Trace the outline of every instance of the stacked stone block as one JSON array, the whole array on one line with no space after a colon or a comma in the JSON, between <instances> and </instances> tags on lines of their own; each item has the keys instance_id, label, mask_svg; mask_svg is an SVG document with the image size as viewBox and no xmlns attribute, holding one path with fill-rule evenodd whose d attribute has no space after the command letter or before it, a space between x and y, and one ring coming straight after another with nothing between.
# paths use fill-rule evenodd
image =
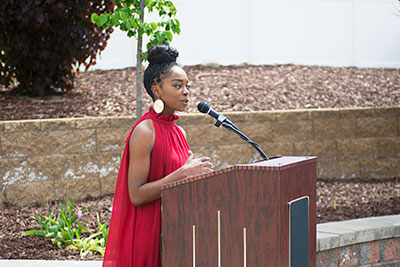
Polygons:
<instances>
[{"instance_id":1,"label":"stacked stone block","mask_svg":"<svg viewBox=\"0 0 400 267\"><path fill-rule=\"evenodd\" d=\"M3 205L31 205L49 200L65 199L66 188L75 189L76 199L113 193L122 153L126 137L135 121L135 117L106 117L101 118L49 119L38 120L4 121L0 122L0 201ZM400 107L384 108L316 109L281 111L233 112L225 114L244 134L257 143L270 158L282 155L318 156L317 171L318 179L341 178L382 179L400 177ZM182 114L177 123L185 128L192 151L198 156L206 155L211 157L216 169L222 168L239 163L246 163L262 160L257 151L234 133L214 126L215 120L209 116L202 114Z\"/></svg>"},{"instance_id":2,"label":"stacked stone block","mask_svg":"<svg viewBox=\"0 0 400 267\"><path fill-rule=\"evenodd\" d=\"M80 118L78 119L55 119L20 121L4 121L0 123L0 171L1 185L0 199L3 204L20 206L25 205L32 205L50 200L65 199L68 187L71 196L74 191L76 200L91 196L99 196L113 193L125 138L130 129L130 125L134 122L133 118Z\"/></svg>"},{"instance_id":3,"label":"stacked stone block","mask_svg":"<svg viewBox=\"0 0 400 267\"><path fill-rule=\"evenodd\" d=\"M354 178L368 179L373 178L380 179L400 177L400 147L399 122L400 107L387 108L322 109L314 110L272 111L238 113L230 113L225 115L238 126L241 131L258 144L269 157L284 155L318 156L317 177L326 179L337 178L343 179ZM198 115L187 115L179 121L187 132L192 149L200 155L211 155L217 166L222 167L238 163L245 163L261 159L254 149L233 133L213 126L214 119L207 117L198 120Z\"/></svg>"}]
</instances>

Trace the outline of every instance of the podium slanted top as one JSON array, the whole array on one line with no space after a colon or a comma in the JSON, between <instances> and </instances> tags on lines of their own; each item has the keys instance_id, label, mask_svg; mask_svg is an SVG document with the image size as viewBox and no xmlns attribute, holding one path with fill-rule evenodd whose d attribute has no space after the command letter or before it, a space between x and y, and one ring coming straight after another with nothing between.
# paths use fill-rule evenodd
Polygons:
<instances>
[{"instance_id":1,"label":"podium slanted top","mask_svg":"<svg viewBox=\"0 0 400 267\"><path fill-rule=\"evenodd\" d=\"M282 157L277 157L252 163L244 164L238 164L225 168L214 171L209 173L196 176L187 177L181 180L175 181L162 186L162 191L171 188L194 182L201 180L207 179L215 176L239 170L281 170L298 165L307 164L311 163L317 160L317 157L313 156L280 156Z\"/></svg>"}]
</instances>

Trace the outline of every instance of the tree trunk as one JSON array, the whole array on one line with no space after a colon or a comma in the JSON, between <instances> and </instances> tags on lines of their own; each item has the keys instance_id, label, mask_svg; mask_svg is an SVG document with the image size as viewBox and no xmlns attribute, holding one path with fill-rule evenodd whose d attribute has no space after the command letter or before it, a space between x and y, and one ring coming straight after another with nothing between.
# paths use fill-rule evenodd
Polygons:
<instances>
[{"instance_id":1,"label":"tree trunk","mask_svg":"<svg viewBox=\"0 0 400 267\"><path fill-rule=\"evenodd\" d=\"M141 27L139 25L138 30L137 55L137 62L136 69L137 73L136 77L137 91L136 98L137 96L136 104L137 102L137 119L141 117L142 115L142 105L143 101L142 90L142 79L143 81L142 74L142 47L143 37L140 33L140 29ZM144 21L144 14L145 0L140 0L140 6L141 12L140 19L143 23Z\"/></svg>"}]
</instances>

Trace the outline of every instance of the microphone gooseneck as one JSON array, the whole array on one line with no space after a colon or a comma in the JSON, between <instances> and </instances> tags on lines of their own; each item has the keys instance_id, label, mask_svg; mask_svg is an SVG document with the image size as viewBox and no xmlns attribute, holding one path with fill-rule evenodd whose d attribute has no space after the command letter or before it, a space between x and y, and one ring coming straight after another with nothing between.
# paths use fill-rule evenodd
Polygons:
<instances>
[{"instance_id":1,"label":"microphone gooseneck","mask_svg":"<svg viewBox=\"0 0 400 267\"><path fill-rule=\"evenodd\" d=\"M267 156L256 143L251 140L245 135L239 131L237 127L223 115L215 111L205 102L199 102L197 106L198 110L203 113L207 114L211 116L217 120L215 124L216 127L219 127L220 125L224 126L227 130L235 132L237 134L244 140L253 146L259 153L264 160L269 160Z\"/></svg>"}]
</instances>

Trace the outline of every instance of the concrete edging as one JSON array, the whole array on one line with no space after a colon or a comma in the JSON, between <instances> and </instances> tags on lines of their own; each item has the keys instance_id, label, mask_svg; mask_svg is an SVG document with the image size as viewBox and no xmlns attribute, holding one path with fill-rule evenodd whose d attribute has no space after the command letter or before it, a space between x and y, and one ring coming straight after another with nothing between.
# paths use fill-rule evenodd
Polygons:
<instances>
[{"instance_id":1,"label":"concrete edging","mask_svg":"<svg viewBox=\"0 0 400 267\"><path fill-rule=\"evenodd\" d=\"M391 216L372 217L336 222L332 222L317 224L317 252L348 246L356 244L392 238L400 238L400 215L389 215Z\"/></svg>"},{"instance_id":2,"label":"concrete edging","mask_svg":"<svg viewBox=\"0 0 400 267\"><path fill-rule=\"evenodd\" d=\"M101 267L102 265L102 261L75 261L47 260L0 260L0 267L55 267Z\"/></svg>"}]
</instances>

